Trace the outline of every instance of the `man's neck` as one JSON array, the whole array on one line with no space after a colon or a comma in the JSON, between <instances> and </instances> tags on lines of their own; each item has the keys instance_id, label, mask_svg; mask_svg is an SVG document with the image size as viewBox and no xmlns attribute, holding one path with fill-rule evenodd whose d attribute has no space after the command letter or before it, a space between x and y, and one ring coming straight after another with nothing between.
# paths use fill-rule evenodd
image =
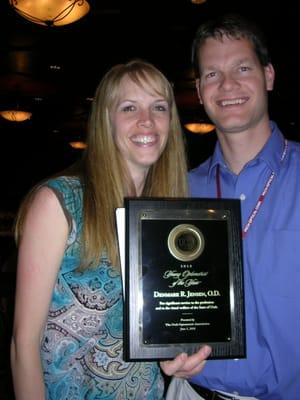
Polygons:
<instances>
[{"instance_id":1,"label":"man's neck","mask_svg":"<svg viewBox=\"0 0 300 400\"><path fill-rule=\"evenodd\" d=\"M219 141L221 146L224 158L231 171L238 175L245 165L259 153L264 146L271 134L271 130L268 123L268 125L238 133L225 133L217 132Z\"/></svg>"}]
</instances>

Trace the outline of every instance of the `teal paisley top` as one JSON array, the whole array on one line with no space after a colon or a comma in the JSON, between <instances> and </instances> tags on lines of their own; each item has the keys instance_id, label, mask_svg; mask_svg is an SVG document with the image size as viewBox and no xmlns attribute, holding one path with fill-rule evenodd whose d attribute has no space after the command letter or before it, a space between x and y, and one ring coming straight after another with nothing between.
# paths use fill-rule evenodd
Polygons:
<instances>
[{"instance_id":1,"label":"teal paisley top","mask_svg":"<svg viewBox=\"0 0 300 400\"><path fill-rule=\"evenodd\" d=\"M71 177L60 177L46 182L47 186L55 192L64 211L70 227L68 239L63 259L58 274L53 293L46 326L41 347L41 353L47 397L48 400L115 400L136 399L158 400L163 398L164 383L158 364L153 362L141 362L127 363L122 360L122 327L123 311L122 288L119 270L111 266L107 257L103 255L98 266L94 269L78 272L77 268L79 263L80 239L82 228L82 188L79 179Z\"/></svg>"}]
</instances>

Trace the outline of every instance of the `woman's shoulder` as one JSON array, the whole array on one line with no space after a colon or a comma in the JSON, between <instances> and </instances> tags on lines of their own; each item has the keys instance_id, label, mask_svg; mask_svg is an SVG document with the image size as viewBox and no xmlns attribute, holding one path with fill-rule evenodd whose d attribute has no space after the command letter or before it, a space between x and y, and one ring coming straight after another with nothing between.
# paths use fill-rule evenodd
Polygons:
<instances>
[{"instance_id":1,"label":"woman's shoulder","mask_svg":"<svg viewBox=\"0 0 300 400\"><path fill-rule=\"evenodd\" d=\"M82 186L80 178L75 176L59 176L46 180L42 185L42 187L47 187L51 189L55 193L63 208L68 211L72 215L77 215L80 210L81 210L82 206L83 197Z\"/></svg>"},{"instance_id":2,"label":"woman's shoulder","mask_svg":"<svg viewBox=\"0 0 300 400\"><path fill-rule=\"evenodd\" d=\"M59 190L63 192L67 191L81 190L82 186L80 178L75 176L60 176L52 178L51 178L45 181L43 185L43 186L47 186L54 189Z\"/></svg>"}]
</instances>

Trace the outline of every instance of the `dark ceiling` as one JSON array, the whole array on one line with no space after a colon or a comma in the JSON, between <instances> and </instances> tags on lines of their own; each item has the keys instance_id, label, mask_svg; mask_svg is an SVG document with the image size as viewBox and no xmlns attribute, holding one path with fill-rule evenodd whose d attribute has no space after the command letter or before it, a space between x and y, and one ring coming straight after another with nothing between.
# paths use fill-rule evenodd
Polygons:
<instances>
[{"instance_id":1,"label":"dark ceiling","mask_svg":"<svg viewBox=\"0 0 300 400\"><path fill-rule=\"evenodd\" d=\"M8 4L8 0L0 0L0 109L10 105L30 108L34 114L30 121L13 123L0 119L1 141L1 190L0 210L14 210L27 189L38 180L58 171L76 160L81 152L68 146L70 140L84 139L86 121L92 97L97 84L105 71L115 63L123 62L132 57L144 58L157 65L173 83L180 113L183 123L201 116L203 112L197 102L190 65L190 48L194 32L200 22L214 15L229 11L237 11L257 20L267 34L273 55L273 62L277 73L275 92L270 95L270 107L271 115L290 138L298 140L300 121L297 102L299 90L300 76L298 65L299 32L297 27L299 16L295 1L253 1L207 0L203 5L193 5L190 0L159 0L145 1L90 0L91 9L89 14L76 23L62 27L48 28L28 22L13 11ZM211 150L215 139L213 134L199 137L185 131L191 167L204 159Z\"/></svg>"}]
</instances>

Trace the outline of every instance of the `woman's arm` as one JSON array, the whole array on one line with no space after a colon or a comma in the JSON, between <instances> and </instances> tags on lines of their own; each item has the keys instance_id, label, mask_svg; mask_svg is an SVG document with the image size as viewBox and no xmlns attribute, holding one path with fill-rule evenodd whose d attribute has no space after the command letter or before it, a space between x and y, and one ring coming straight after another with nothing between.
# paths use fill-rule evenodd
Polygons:
<instances>
[{"instance_id":1,"label":"woman's arm","mask_svg":"<svg viewBox=\"0 0 300 400\"><path fill-rule=\"evenodd\" d=\"M16 400L44 400L45 396L43 375L40 357L40 345L48 313L52 293L65 248L68 234L68 225L65 215L55 194L51 189L44 187L38 191L32 203L26 216L18 254L17 279L13 334L11 345L11 361L14 387Z\"/></svg>"}]
</instances>

